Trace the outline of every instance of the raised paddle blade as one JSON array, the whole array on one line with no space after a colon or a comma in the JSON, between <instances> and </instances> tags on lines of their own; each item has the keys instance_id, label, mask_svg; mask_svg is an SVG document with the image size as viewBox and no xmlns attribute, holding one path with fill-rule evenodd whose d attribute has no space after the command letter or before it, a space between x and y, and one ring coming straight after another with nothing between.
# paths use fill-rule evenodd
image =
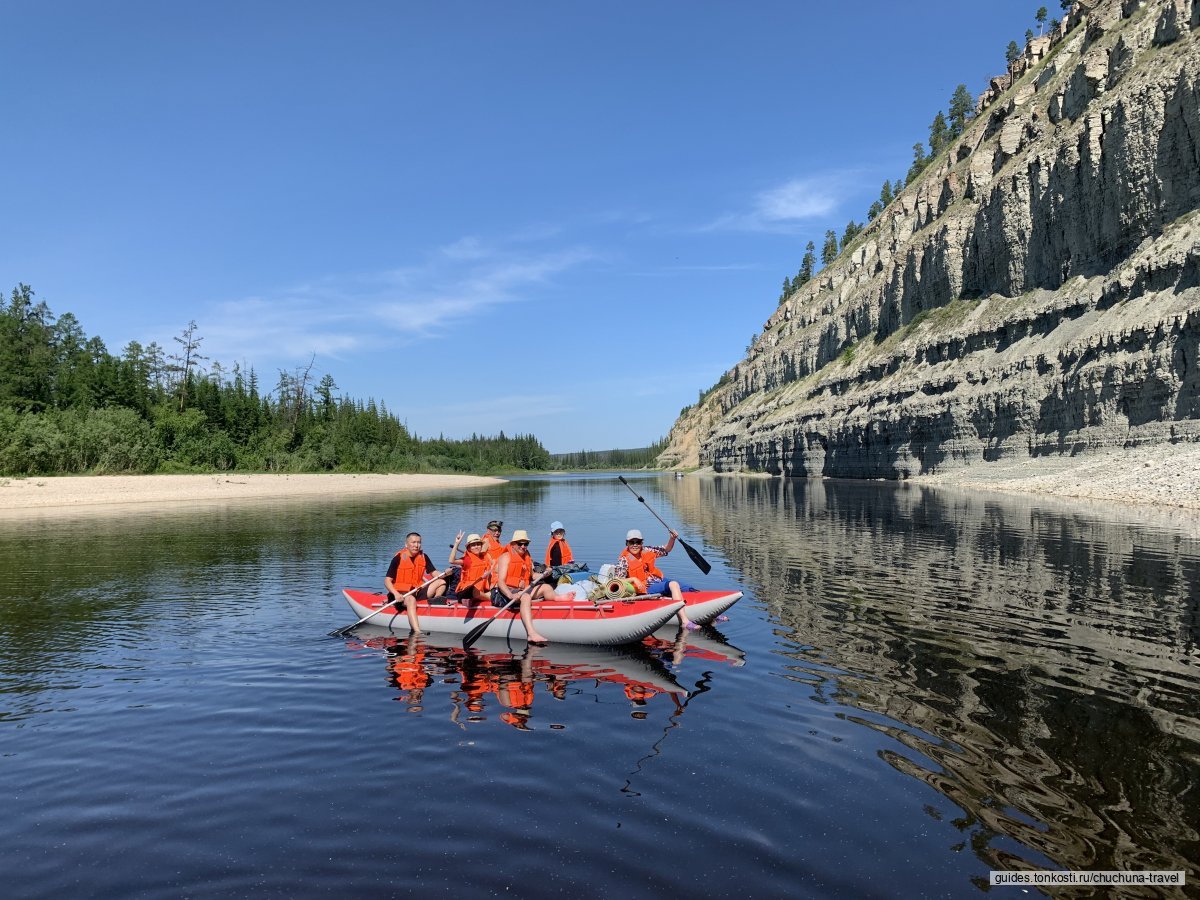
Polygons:
<instances>
[{"instance_id":1,"label":"raised paddle blade","mask_svg":"<svg viewBox=\"0 0 1200 900\"><path fill-rule=\"evenodd\" d=\"M690 545L681 539L678 540L689 557L698 568L706 575L711 571L711 565Z\"/></svg>"}]
</instances>

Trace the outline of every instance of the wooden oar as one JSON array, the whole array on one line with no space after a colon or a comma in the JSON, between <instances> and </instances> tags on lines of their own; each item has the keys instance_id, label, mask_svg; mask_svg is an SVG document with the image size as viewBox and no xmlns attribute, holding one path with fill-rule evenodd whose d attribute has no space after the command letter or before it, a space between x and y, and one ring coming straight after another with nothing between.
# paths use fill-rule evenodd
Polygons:
<instances>
[{"instance_id":1,"label":"wooden oar","mask_svg":"<svg viewBox=\"0 0 1200 900\"><path fill-rule=\"evenodd\" d=\"M435 574L424 582L405 594L395 597L388 602L351 625L328 633L328 636L341 636L389 607L394 605L416 593L421 589L439 578L448 574L449 570Z\"/></svg>"},{"instance_id":2,"label":"wooden oar","mask_svg":"<svg viewBox=\"0 0 1200 900\"><path fill-rule=\"evenodd\" d=\"M503 613L512 607L514 603L518 603L521 593L527 592L536 585L546 579L547 575L542 574L521 591L505 605L497 610L493 615L467 633L463 639L463 650L468 649L481 637L488 627Z\"/></svg>"},{"instance_id":3,"label":"wooden oar","mask_svg":"<svg viewBox=\"0 0 1200 900\"><path fill-rule=\"evenodd\" d=\"M705 575L711 571L711 565L691 546L681 538L677 538L691 560ZM674 531L661 517L650 508L642 496L636 492L623 476L618 476L620 482L626 486L651 513L657 519L670 531Z\"/></svg>"}]
</instances>

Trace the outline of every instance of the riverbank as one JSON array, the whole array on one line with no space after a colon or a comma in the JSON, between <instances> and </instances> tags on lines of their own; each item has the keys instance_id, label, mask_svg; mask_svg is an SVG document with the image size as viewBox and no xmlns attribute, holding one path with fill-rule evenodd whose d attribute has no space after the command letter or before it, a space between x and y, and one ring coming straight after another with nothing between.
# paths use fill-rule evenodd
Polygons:
<instances>
[{"instance_id":1,"label":"riverbank","mask_svg":"<svg viewBox=\"0 0 1200 900\"><path fill-rule=\"evenodd\" d=\"M243 501L323 497L333 499L357 495L386 495L439 490L464 490L504 483L503 479L479 476L410 474L295 474L291 475L216 473L211 474L120 476L75 476L12 478L0 479L0 517L12 518L35 511L72 511L149 504L172 504L211 501Z\"/></svg>"},{"instance_id":2,"label":"riverbank","mask_svg":"<svg viewBox=\"0 0 1200 900\"><path fill-rule=\"evenodd\" d=\"M910 478L909 483L1006 493L1042 495L1060 498L1200 511L1200 443L1162 444L1096 451L1073 457L1052 456L988 462ZM772 477L763 473L737 473L742 477ZM712 467L703 467L696 474L714 474Z\"/></svg>"},{"instance_id":3,"label":"riverbank","mask_svg":"<svg viewBox=\"0 0 1200 900\"><path fill-rule=\"evenodd\" d=\"M1200 510L1200 444L1158 444L1116 449L1072 457L1044 457L1036 459L1005 460L916 477L910 480L919 483L1012 493L1047 495L1066 498Z\"/></svg>"}]
</instances>

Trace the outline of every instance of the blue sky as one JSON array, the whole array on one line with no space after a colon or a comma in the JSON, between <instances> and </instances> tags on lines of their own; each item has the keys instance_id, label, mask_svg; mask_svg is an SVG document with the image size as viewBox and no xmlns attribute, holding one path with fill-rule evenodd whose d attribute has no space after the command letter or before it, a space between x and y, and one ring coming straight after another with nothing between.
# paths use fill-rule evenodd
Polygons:
<instances>
[{"instance_id":1,"label":"blue sky","mask_svg":"<svg viewBox=\"0 0 1200 900\"><path fill-rule=\"evenodd\" d=\"M131 339L167 345L194 318L210 358L255 366L264 385L311 358L350 396L381 399L421 436L533 431L551 451L642 446L666 433L680 410L732 365L775 307L783 277L797 272L805 242L864 218L883 181L906 173L913 147L961 81L975 94L1004 66L1004 47L1033 24L1036 3L984 0L899 3L563 2L72 2L5 0L0 5L0 199L0 290L26 282L58 313L71 311L115 353Z\"/></svg>"}]
</instances>

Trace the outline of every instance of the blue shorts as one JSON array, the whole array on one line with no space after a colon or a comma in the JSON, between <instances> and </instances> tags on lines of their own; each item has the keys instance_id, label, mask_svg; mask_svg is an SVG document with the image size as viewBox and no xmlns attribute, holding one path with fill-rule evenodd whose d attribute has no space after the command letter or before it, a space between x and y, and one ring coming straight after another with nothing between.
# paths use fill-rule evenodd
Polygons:
<instances>
[{"instance_id":1,"label":"blue shorts","mask_svg":"<svg viewBox=\"0 0 1200 900\"><path fill-rule=\"evenodd\" d=\"M663 596L670 596L669 582L677 579L664 579L647 582L647 594L657 594ZM696 591L695 588L682 582L678 582L681 591L686 592Z\"/></svg>"}]
</instances>

